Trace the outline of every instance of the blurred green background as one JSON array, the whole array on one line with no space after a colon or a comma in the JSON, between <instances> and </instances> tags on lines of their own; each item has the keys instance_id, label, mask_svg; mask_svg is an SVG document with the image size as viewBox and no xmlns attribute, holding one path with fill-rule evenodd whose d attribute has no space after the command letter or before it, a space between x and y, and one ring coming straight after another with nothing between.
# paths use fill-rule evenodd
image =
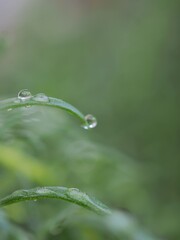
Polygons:
<instances>
[{"instance_id":1,"label":"blurred green background","mask_svg":"<svg viewBox=\"0 0 180 240\"><path fill-rule=\"evenodd\" d=\"M180 153L179 146L180 141L179 80L179 12L180 2L176 0L171 1L119 0L104 1L100 0L24 1L19 0L7 2L0 0L0 99L16 96L20 89L28 88L33 93L44 92L49 96L60 98L71 103L85 113L91 113L98 118L98 127L91 131L85 131L75 119L62 111L48 109L41 107L35 107L0 113L0 191L1 198L17 189L39 186L53 185L79 188L110 206L114 211L111 217L101 218L87 211L60 201L46 200L30 203L21 203L4 208L0 213L0 239L31 239L79 239L95 240L104 239L142 240L157 239L180 239L180 206L179 202L180 190L179 185L180 181L179 168Z\"/></svg>"}]
</instances>

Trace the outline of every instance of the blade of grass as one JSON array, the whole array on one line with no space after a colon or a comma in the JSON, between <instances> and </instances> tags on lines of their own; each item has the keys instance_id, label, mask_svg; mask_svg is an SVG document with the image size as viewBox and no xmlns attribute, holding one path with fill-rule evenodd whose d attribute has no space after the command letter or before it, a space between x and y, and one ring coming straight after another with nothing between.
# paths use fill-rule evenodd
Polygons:
<instances>
[{"instance_id":1,"label":"blade of grass","mask_svg":"<svg viewBox=\"0 0 180 240\"><path fill-rule=\"evenodd\" d=\"M80 118L79 119L83 125L88 125L84 115L76 108L70 104L60 99L54 98L52 97L48 97L48 101L38 101L32 98L28 99L27 99L24 101L22 101L17 98L11 98L4 100L0 101L0 110L9 110L22 107L33 106L45 106L57 108L62 109L70 113L78 118Z\"/></svg>"},{"instance_id":2,"label":"blade of grass","mask_svg":"<svg viewBox=\"0 0 180 240\"><path fill-rule=\"evenodd\" d=\"M18 190L14 192L10 195L0 200L0 207L23 201L32 200L37 200L46 198L50 198L66 200L66 201L74 203L90 210L95 212L99 214L110 214L110 211L107 206L106 206L97 200L88 196L87 194L82 192L75 188L57 187L41 187L36 188L27 190Z\"/></svg>"}]
</instances>

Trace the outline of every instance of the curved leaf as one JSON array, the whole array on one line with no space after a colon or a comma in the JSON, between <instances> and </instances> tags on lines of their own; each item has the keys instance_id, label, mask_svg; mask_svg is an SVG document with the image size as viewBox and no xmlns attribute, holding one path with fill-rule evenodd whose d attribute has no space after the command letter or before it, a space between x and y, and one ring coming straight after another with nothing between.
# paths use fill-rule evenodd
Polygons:
<instances>
[{"instance_id":1,"label":"curved leaf","mask_svg":"<svg viewBox=\"0 0 180 240\"><path fill-rule=\"evenodd\" d=\"M23 101L18 98L12 98L0 101L0 110L6 109L9 110L16 108L31 106L35 105L40 106L46 106L58 108L62 109L70 113L79 118L83 125L87 125L88 127L88 124L86 120L84 115L76 108L70 104L60 99L49 97L47 97L48 101L38 101L37 98L32 96L32 97Z\"/></svg>"},{"instance_id":2,"label":"curved leaf","mask_svg":"<svg viewBox=\"0 0 180 240\"><path fill-rule=\"evenodd\" d=\"M47 198L52 198L65 200L76 204L93 211L99 214L110 214L110 211L107 206L106 206L97 200L88 196L87 194L82 192L75 188L57 187L39 187L34 189L26 190L18 190L14 192L10 195L0 200L0 207L12 204L18 202L29 200L37 200Z\"/></svg>"}]
</instances>

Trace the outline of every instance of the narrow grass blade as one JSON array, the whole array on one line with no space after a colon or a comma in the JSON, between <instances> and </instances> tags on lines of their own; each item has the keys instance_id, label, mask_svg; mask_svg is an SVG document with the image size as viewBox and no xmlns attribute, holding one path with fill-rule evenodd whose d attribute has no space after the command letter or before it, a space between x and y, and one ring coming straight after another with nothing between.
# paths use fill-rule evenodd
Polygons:
<instances>
[{"instance_id":1,"label":"narrow grass blade","mask_svg":"<svg viewBox=\"0 0 180 240\"><path fill-rule=\"evenodd\" d=\"M110 214L110 210L103 204L97 200L88 196L87 194L82 192L75 188L57 187L41 187L36 188L27 190L18 190L14 192L10 195L0 200L0 207L12 204L18 202L30 200L37 200L46 198L50 198L66 200L66 201L74 203L90 210L95 212L99 214Z\"/></svg>"},{"instance_id":2,"label":"narrow grass blade","mask_svg":"<svg viewBox=\"0 0 180 240\"><path fill-rule=\"evenodd\" d=\"M44 106L53 107L57 108L62 109L72 114L78 118L79 118L82 124L88 126L88 124L86 120L84 115L76 108L70 104L60 99L49 97L47 97L47 101L45 101L37 100L37 98L32 96L32 97L23 101L18 99L19 98L12 98L0 101L0 110L11 110L16 108L32 106Z\"/></svg>"}]
</instances>

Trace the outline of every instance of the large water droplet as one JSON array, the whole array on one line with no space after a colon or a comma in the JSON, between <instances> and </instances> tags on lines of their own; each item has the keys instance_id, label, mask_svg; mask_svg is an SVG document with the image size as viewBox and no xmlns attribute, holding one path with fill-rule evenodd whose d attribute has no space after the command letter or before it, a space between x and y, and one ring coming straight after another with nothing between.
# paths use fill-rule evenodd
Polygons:
<instances>
[{"instance_id":1,"label":"large water droplet","mask_svg":"<svg viewBox=\"0 0 180 240\"><path fill-rule=\"evenodd\" d=\"M21 90L18 94L18 99L22 100L23 101L30 99L32 96L30 91L26 89Z\"/></svg>"},{"instance_id":2,"label":"large water droplet","mask_svg":"<svg viewBox=\"0 0 180 240\"><path fill-rule=\"evenodd\" d=\"M49 102L49 98L43 93L40 93L36 94L33 98L33 100L41 102Z\"/></svg>"},{"instance_id":3,"label":"large water droplet","mask_svg":"<svg viewBox=\"0 0 180 240\"><path fill-rule=\"evenodd\" d=\"M92 115L89 114L85 116L86 124L83 125L84 130L85 129L89 129L94 128L97 126L97 122L96 118Z\"/></svg>"}]
</instances>

